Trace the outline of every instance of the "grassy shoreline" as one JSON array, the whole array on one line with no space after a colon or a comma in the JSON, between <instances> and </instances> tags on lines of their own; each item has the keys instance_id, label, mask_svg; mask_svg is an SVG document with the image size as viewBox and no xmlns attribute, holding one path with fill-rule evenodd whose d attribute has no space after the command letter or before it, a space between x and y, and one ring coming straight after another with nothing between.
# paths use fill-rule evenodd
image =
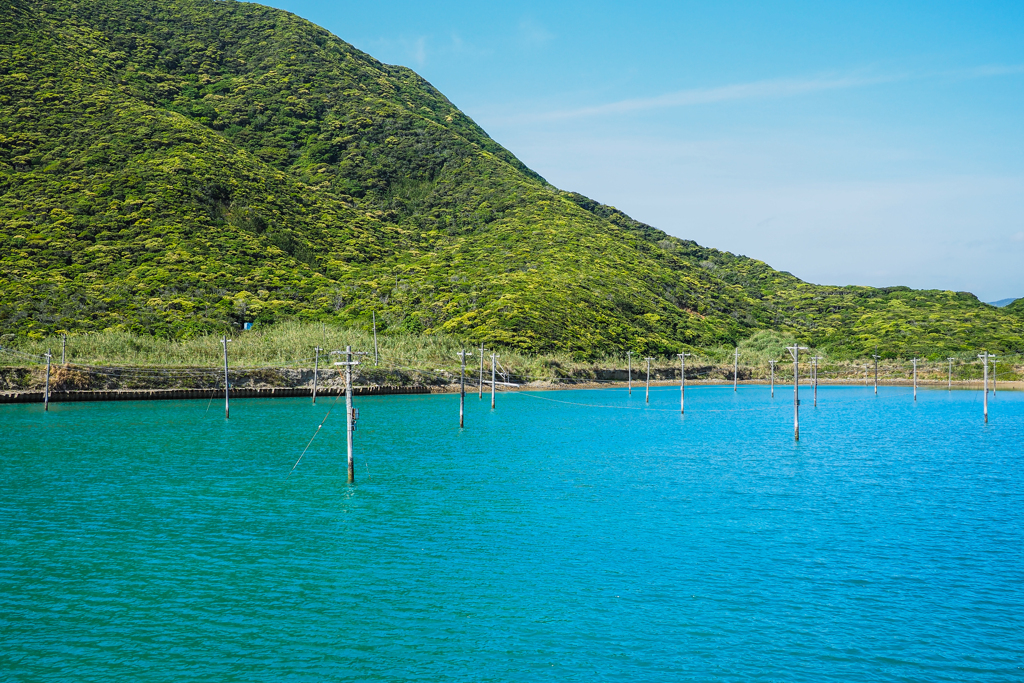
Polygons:
<instances>
[{"instance_id":1,"label":"grassy shoreline","mask_svg":"<svg viewBox=\"0 0 1024 683\"><path fill-rule=\"evenodd\" d=\"M467 381L474 386L480 372L479 346L475 349L452 335L379 334L377 340L378 362L375 366L373 332L361 328L294 322L233 333L227 350L233 387L305 386L312 383L316 347L320 347L318 374L323 385L344 381L332 364L340 359L330 353L347 347L364 352L354 382L372 384L447 386L458 382L460 367L458 353L464 348L472 353L467 362ZM0 390L26 390L41 387L45 381L45 352L52 353L51 387L58 389L172 388L223 386L223 344L219 336L207 335L185 340L172 340L117 331L97 333L67 335L65 365L60 364L63 338L59 335L41 339L20 338L5 342L0 349ZM581 360L564 353L528 354L516 349L500 348L496 351L499 380L542 386L622 383L627 379L627 358L620 356ZM760 332L738 344L738 375L741 382L769 381L771 359L776 361L776 383L792 383L792 361L784 347L793 341L773 332ZM831 359L826 351L815 350L801 354L801 379L810 377L812 356L819 356L819 383L873 382L874 359ZM687 382L732 382L736 354L734 347L686 349ZM879 359L879 383L888 384L912 381L913 365L906 359ZM973 352L953 356L953 380L957 384L982 380L982 365ZM921 385L946 383L950 369L946 357L918 361L918 378ZM679 358L652 358L651 383L679 382ZM1001 384L1024 378L1024 357L1000 355L995 370ZM646 360L635 353L632 358L633 383L642 383L646 376ZM489 380L491 349L485 349L484 373Z\"/></svg>"}]
</instances>

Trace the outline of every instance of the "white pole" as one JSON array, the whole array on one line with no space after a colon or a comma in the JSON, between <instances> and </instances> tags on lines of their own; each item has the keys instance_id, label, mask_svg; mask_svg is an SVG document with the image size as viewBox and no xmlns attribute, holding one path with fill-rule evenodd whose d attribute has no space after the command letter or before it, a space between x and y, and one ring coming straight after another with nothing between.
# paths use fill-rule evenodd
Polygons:
<instances>
[{"instance_id":1,"label":"white pole","mask_svg":"<svg viewBox=\"0 0 1024 683\"><path fill-rule=\"evenodd\" d=\"M952 366L953 358L950 357L946 359L949 361L948 380L948 391L951 391L951 382Z\"/></svg>"},{"instance_id":2,"label":"white pole","mask_svg":"<svg viewBox=\"0 0 1024 683\"><path fill-rule=\"evenodd\" d=\"M374 365L377 366L378 364L378 349L377 336L375 316L375 311L372 311L373 317L373 326L374 348Z\"/></svg>"},{"instance_id":3,"label":"white pole","mask_svg":"<svg viewBox=\"0 0 1024 683\"><path fill-rule=\"evenodd\" d=\"M46 374L44 392L44 412L48 412L49 396L49 384L50 376L51 354L49 348L45 355L47 363L46 370Z\"/></svg>"},{"instance_id":4,"label":"white pole","mask_svg":"<svg viewBox=\"0 0 1024 683\"><path fill-rule=\"evenodd\" d=\"M737 391L738 375L738 347L735 348L734 363L734 392Z\"/></svg>"},{"instance_id":5,"label":"white pole","mask_svg":"<svg viewBox=\"0 0 1024 683\"><path fill-rule=\"evenodd\" d=\"M312 394L312 403L315 404L316 400L317 389L318 371L318 363L319 351L322 350L320 347L315 347L315 363L313 383Z\"/></svg>"},{"instance_id":6,"label":"white pole","mask_svg":"<svg viewBox=\"0 0 1024 683\"><path fill-rule=\"evenodd\" d=\"M879 355L873 353L874 365L874 393L877 397L878 389L878 363Z\"/></svg>"},{"instance_id":7,"label":"white pole","mask_svg":"<svg viewBox=\"0 0 1024 683\"><path fill-rule=\"evenodd\" d=\"M484 359L484 347L481 343L480 350L480 370L478 384L478 400L482 400L482 387L483 381Z\"/></svg>"},{"instance_id":8,"label":"white pole","mask_svg":"<svg viewBox=\"0 0 1024 683\"><path fill-rule=\"evenodd\" d=\"M770 365L771 385L770 383L771 391L771 397L774 398L774 375L775 365L777 361L773 360L769 360Z\"/></svg>"},{"instance_id":9,"label":"white pole","mask_svg":"<svg viewBox=\"0 0 1024 683\"><path fill-rule=\"evenodd\" d=\"M62 365L66 364L66 346L67 334L62 332L62 354L61 363Z\"/></svg>"},{"instance_id":10,"label":"white pole","mask_svg":"<svg viewBox=\"0 0 1024 683\"><path fill-rule=\"evenodd\" d=\"M353 427L353 402L352 379L352 368L353 366L351 345L346 345L346 410L347 422L346 426L347 446L347 479L349 483L354 483Z\"/></svg>"},{"instance_id":11,"label":"white pole","mask_svg":"<svg viewBox=\"0 0 1024 683\"><path fill-rule=\"evenodd\" d=\"M631 396L631 351L627 351L628 375L628 392Z\"/></svg>"},{"instance_id":12,"label":"white pole","mask_svg":"<svg viewBox=\"0 0 1024 683\"><path fill-rule=\"evenodd\" d=\"M228 366L227 343L231 341L225 337L221 339L223 344L224 366L225 396L225 416L227 420L229 417L229 383Z\"/></svg>"},{"instance_id":13,"label":"white pole","mask_svg":"<svg viewBox=\"0 0 1024 683\"><path fill-rule=\"evenodd\" d=\"M681 365L681 381L680 385L681 389L681 414L684 414L685 410L685 357L693 354L682 353L676 354L680 357Z\"/></svg>"},{"instance_id":14,"label":"white pole","mask_svg":"<svg viewBox=\"0 0 1024 683\"><path fill-rule=\"evenodd\" d=\"M491 389L491 409L493 410L495 407L495 395L496 373L496 359L501 356L498 356L492 352L491 357L492 362L491 365L492 372Z\"/></svg>"},{"instance_id":15,"label":"white pole","mask_svg":"<svg viewBox=\"0 0 1024 683\"><path fill-rule=\"evenodd\" d=\"M650 365L651 357L644 358L647 363L646 378L646 402L649 403L649 397L650 375Z\"/></svg>"},{"instance_id":16,"label":"white pole","mask_svg":"<svg viewBox=\"0 0 1024 683\"><path fill-rule=\"evenodd\" d=\"M795 440L799 441L799 396L798 392L799 386L799 350L807 350L806 347L802 347L796 345L793 347L787 347L794 361L794 436Z\"/></svg>"},{"instance_id":17,"label":"white pole","mask_svg":"<svg viewBox=\"0 0 1024 683\"><path fill-rule=\"evenodd\" d=\"M461 361L460 384L460 428L464 428L464 415L465 393L465 368L466 352L464 348L459 354Z\"/></svg>"},{"instance_id":18,"label":"white pole","mask_svg":"<svg viewBox=\"0 0 1024 683\"><path fill-rule=\"evenodd\" d=\"M913 385L914 401L918 400L917 399L917 360L919 359L913 358Z\"/></svg>"}]
</instances>

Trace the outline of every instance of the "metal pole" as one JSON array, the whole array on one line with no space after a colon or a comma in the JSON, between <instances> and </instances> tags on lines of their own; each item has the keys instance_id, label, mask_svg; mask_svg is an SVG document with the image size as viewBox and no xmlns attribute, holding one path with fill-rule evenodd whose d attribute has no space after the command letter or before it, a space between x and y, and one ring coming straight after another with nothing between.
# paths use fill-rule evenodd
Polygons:
<instances>
[{"instance_id":1,"label":"metal pole","mask_svg":"<svg viewBox=\"0 0 1024 683\"><path fill-rule=\"evenodd\" d=\"M777 361L773 360L769 360L771 371L770 370L771 378L771 397L774 398L774 375L775 365Z\"/></svg>"},{"instance_id":2,"label":"metal pole","mask_svg":"<svg viewBox=\"0 0 1024 683\"><path fill-rule=\"evenodd\" d=\"M799 404L798 389L799 385L798 374L798 363L799 347L797 346L793 350L794 366L794 428L795 440L799 440Z\"/></svg>"},{"instance_id":3,"label":"metal pole","mask_svg":"<svg viewBox=\"0 0 1024 683\"><path fill-rule=\"evenodd\" d=\"M952 367L952 363L954 359L950 357L946 359L949 361L948 380L948 391L951 391L951 383Z\"/></svg>"},{"instance_id":4,"label":"metal pole","mask_svg":"<svg viewBox=\"0 0 1024 683\"><path fill-rule=\"evenodd\" d=\"M224 366L225 396L225 416L227 420L229 417L229 383L228 366L227 343L231 341L225 337L221 339L223 344Z\"/></svg>"},{"instance_id":5,"label":"metal pole","mask_svg":"<svg viewBox=\"0 0 1024 683\"><path fill-rule=\"evenodd\" d=\"M681 391L681 414L684 414L685 410L685 357L693 354L682 353L676 354L680 357L681 365L681 381L680 385Z\"/></svg>"},{"instance_id":6,"label":"metal pole","mask_svg":"<svg viewBox=\"0 0 1024 683\"><path fill-rule=\"evenodd\" d=\"M995 396L997 389L997 381L996 377L997 373L997 362L994 358L992 364L992 378L993 396Z\"/></svg>"},{"instance_id":7,"label":"metal pole","mask_svg":"<svg viewBox=\"0 0 1024 683\"><path fill-rule=\"evenodd\" d=\"M318 363L319 351L322 350L320 347L315 347L315 363L313 383L312 394L312 403L315 404L316 400L317 389L318 373Z\"/></svg>"},{"instance_id":8,"label":"metal pole","mask_svg":"<svg viewBox=\"0 0 1024 683\"><path fill-rule=\"evenodd\" d=\"M983 401L984 421L987 425L988 419L988 405L987 401L988 387L988 352L986 351L982 357L984 366L984 397Z\"/></svg>"},{"instance_id":9,"label":"metal pole","mask_svg":"<svg viewBox=\"0 0 1024 683\"><path fill-rule=\"evenodd\" d=\"M796 345L793 347L786 347L790 352L794 362L794 436L795 440L799 441L799 396L798 392L799 386L799 350L807 350L806 347L802 347Z\"/></svg>"},{"instance_id":10,"label":"metal pole","mask_svg":"<svg viewBox=\"0 0 1024 683\"><path fill-rule=\"evenodd\" d=\"M879 357L877 354L873 354L874 364L874 393L877 397L878 389L878 361Z\"/></svg>"},{"instance_id":11,"label":"metal pole","mask_svg":"<svg viewBox=\"0 0 1024 683\"><path fill-rule=\"evenodd\" d=\"M812 357L813 363L813 395L814 397L813 404L815 408L817 405L818 373L818 361L821 357L816 356Z\"/></svg>"},{"instance_id":12,"label":"metal pole","mask_svg":"<svg viewBox=\"0 0 1024 683\"><path fill-rule=\"evenodd\" d=\"M490 356L490 410L495 410L495 369L496 361L502 356L492 353Z\"/></svg>"},{"instance_id":13,"label":"metal pole","mask_svg":"<svg viewBox=\"0 0 1024 683\"><path fill-rule=\"evenodd\" d=\"M47 363L44 393L44 412L48 412L49 396L49 386L50 374L51 354L49 348L45 354Z\"/></svg>"},{"instance_id":14,"label":"metal pole","mask_svg":"<svg viewBox=\"0 0 1024 683\"><path fill-rule=\"evenodd\" d=\"M737 391L738 375L738 347L735 348L734 363L734 392Z\"/></svg>"},{"instance_id":15,"label":"metal pole","mask_svg":"<svg viewBox=\"0 0 1024 683\"><path fill-rule=\"evenodd\" d=\"M919 359L913 358L913 379L914 401L918 400L917 399L917 360Z\"/></svg>"},{"instance_id":16,"label":"metal pole","mask_svg":"<svg viewBox=\"0 0 1024 683\"><path fill-rule=\"evenodd\" d=\"M647 363L646 378L646 402L649 403L650 369L650 362L653 358L647 357L645 359Z\"/></svg>"},{"instance_id":17,"label":"metal pole","mask_svg":"<svg viewBox=\"0 0 1024 683\"><path fill-rule=\"evenodd\" d=\"M349 483L354 483L353 427L353 402L352 379L352 368L353 366L351 345L346 345L346 410L347 422L346 426L347 446L347 479Z\"/></svg>"},{"instance_id":18,"label":"metal pole","mask_svg":"<svg viewBox=\"0 0 1024 683\"><path fill-rule=\"evenodd\" d=\"M628 375L628 392L631 396L631 351L627 351Z\"/></svg>"},{"instance_id":19,"label":"metal pole","mask_svg":"<svg viewBox=\"0 0 1024 683\"><path fill-rule=\"evenodd\" d=\"M480 371L478 385L478 399L482 401L482 387L483 381L484 359L484 348L481 343L480 350Z\"/></svg>"},{"instance_id":20,"label":"metal pole","mask_svg":"<svg viewBox=\"0 0 1024 683\"><path fill-rule=\"evenodd\" d=\"M490 410L495 410L495 361L502 356L492 353L490 356Z\"/></svg>"},{"instance_id":21,"label":"metal pole","mask_svg":"<svg viewBox=\"0 0 1024 683\"><path fill-rule=\"evenodd\" d=\"M373 326L374 348L374 365L377 366L378 364L378 347L376 326L375 315L375 311L372 311L373 317Z\"/></svg>"},{"instance_id":22,"label":"metal pole","mask_svg":"<svg viewBox=\"0 0 1024 683\"><path fill-rule=\"evenodd\" d=\"M62 354L61 363L62 365L66 364L66 346L67 334L62 332Z\"/></svg>"},{"instance_id":23,"label":"metal pole","mask_svg":"<svg viewBox=\"0 0 1024 683\"><path fill-rule=\"evenodd\" d=\"M465 393L465 368L466 352L464 348L459 354L461 361L460 386L460 428L464 428L464 415Z\"/></svg>"}]
</instances>

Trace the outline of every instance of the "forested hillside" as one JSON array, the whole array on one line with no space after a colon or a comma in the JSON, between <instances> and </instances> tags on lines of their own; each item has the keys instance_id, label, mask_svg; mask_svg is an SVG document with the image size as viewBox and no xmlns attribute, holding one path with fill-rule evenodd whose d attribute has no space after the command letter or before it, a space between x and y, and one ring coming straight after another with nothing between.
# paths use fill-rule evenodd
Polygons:
<instances>
[{"instance_id":1,"label":"forested hillside","mask_svg":"<svg viewBox=\"0 0 1024 683\"><path fill-rule=\"evenodd\" d=\"M554 188L494 141L434 88L408 69L384 65L327 32L291 14L253 4L207 0L16 0L0 9L0 333L17 334L118 327L176 337L253 320L267 322L290 317L358 322L375 312L381 327L416 332L446 331L476 342L502 343L528 350L567 350L583 356L627 349L662 354L690 346L731 343L765 327L777 329L838 353L925 354L987 345L992 350L1024 350L1024 318L1011 307L999 310L963 293L810 285L757 261L678 240L585 197Z\"/></svg>"}]
</instances>

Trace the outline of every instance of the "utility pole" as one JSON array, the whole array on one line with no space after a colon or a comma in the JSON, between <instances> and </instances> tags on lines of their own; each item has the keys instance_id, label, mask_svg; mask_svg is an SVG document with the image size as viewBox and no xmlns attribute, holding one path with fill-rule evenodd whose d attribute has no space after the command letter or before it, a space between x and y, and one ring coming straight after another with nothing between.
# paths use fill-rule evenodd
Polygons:
<instances>
[{"instance_id":1,"label":"utility pole","mask_svg":"<svg viewBox=\"0 0 1024 683\"><path fill-rule=\"evenodd\" d=\"M997 382L996 378L997 368L997 363L993 358L992 367L992 373L993 397L996 393L996 388Z\"/></svg>"},{"instance_id":2,"label":"utility pole","mask_svg":"<svg viewBox=\"0 0 1024 683\"><path fill-rule=\"evenodd\" d=\"M62 332L62 352L61 365L66 365L66 348L67 334Z\"/></svg>"},{"instance_id":3,"label":"utility pole","mask_svg":"<svg viewBox=\"0 0 1024 683\"><path fill-rule=\"evenodd\" d=\"M989 355L987 351L982 354L978 355L978 358L983 360L984 370L984 397L983 401L984 421L987 425L988 419L988 403L987 399L988 391L988 364L990 359L994 359L995 357Z\"/></svg>"},{"instance_id":4,"label":"utility pole","mask_svg":"<svg viewBox=\"0 0 1024 683\"><path fill-rule=\"evenodd\" d=\"M645 359L647 363L646 393L646 402L649 403L649 397L650 375L650 361L653 359L650 357L646 357Z\"/></svg>"},{"instance_id":5,"label":"utility pole","mask_svg":"<svg viewBox=\"0 0 1024 683\"><path fill-rule=\"evenodd\" d=\"M491 385L491 409L493 410L495 407L495 396L496 374L496 359L501 357L492 352L491 357L492 362L491 365L492 374Z\"/></svg>"},{"instance_id":6,"label":"utility pole","mask_svg":"<svg viewBox=\"0 0 1024 683\"><path fill-rule=\"evenodd\" d=\"M631 351L627 351L628 375L628 392L631 397Z\"/></svg>"},{"instance_id":7,"label":"utility pole","mask_svg":"<svg viewBox=\"0 0 1024 683\"><path fill-rule=\"evenodd\" d=\"M227 420L229 417L229 383L228 366L227 343L233 341L225 337L222 338L223 347L224 367L225 395L225 416Z\"/></svg>"},{"instance_id":8,"label":"utility pole","mask_svg":"<svg viewBox=\"0 0 1024 683\"><path fill-rule=\"evenodd\" d=\"M795 440L799 441L799 396L798 392L799 384L799 350L809 350L796 344L792 347L786 347L793 359L794 363L794 436Z\"/></svg>"},{"instance_id":9,"label":"utility pole","mask_svg":"<svg viewBox=\"0 0 1024 683\"><path fill-rule=\"evenodd\" d=\"M478 400L482 400L483 368L484 370L484 347L481 343L480 350L480 371L478 385Z\"/></svg>"},{"instance_id":10,"label":"utility pole","mask_svg":"<svg viewBox=\"0 0 1024 683\"><path fill-rule=\"evenodd\" d=\"M372 311L373 319L373 327L374 349L374 365L377 366L378 364L378 349L377 334L375 316L375 311Z\"/></svg>"},{"instance_id":11,"label":"utility pole","mask_svg":"<svg viewBox=\"0 0 1024 683\"><path fill-rule=\"evenodd\" d=\"M44 393L44 412L48 412L49 396L49 384L50 376L51 354L49 348L45 355L47 363Z\"/></svg>"},{"instance_id":12,"label":"utility pole","mask_svg":"<svg viewBox=\"0 0 1024 683\"><path fill-rule=\"evenodd\" d=\"M460 390L460 428L464 428L464 415L465 393L465 377L466 359L467 355L471 355L471 352L467 353L465 349L464 349L458 353L461 359Z\"/></svg>"},{"instance_id":13,"label":"utility pole","mask_svg":"<svg viewBox=\"0 0 1024 683\"><path fill-rule=\"evenodd\" d=\"M948 356L947 360L949 361L948 380L948 391L951 391L951 381L952 369L952 365L954 358Z\"/></svg>"},{"instance_id":14,"label":"utility pole","mask_svg":"<svg viewBox=\"0 0 1024 683\"><path fill-rule=\"evenodd\" d=\"M913 358L913 399L918 401L918 358Z\"/></svg>"},{"instance_id":15,"label":"utility pole","mask_svg":"<svg viewBox=\"0 0 1024 683\"><path fill-rule=\"evenodd\" d=\"M874 393L877 397L878 391L878 364L879 356L877 353L872 355L874 362Z\"/></svg>"},{"instance_id":16,"label":"utility pole","mask_svg":"<svg viewBox=\"0 0 1024 683\"><path fill-rule=\"evenodd\" d=\"M334 365L345 365L346 393L346 425L347 447L347 483L354 483L354 469L353 436L358 418L358 410L353 407L353 379L352 368L361 363L353 360L353 356L368 355L368 352L353 352L350 345L347 345L345 351L332 351L331 356L344 353L346 357L345 362L335 362Z\"/></svg>"},{"instance_id":17,"label":"utility pole","mask_svg":"<svg viewBox=\"0 0 1024 683\"><path fill-rule=\"evenodd\" d=\"M312 402L315 406L317 390L318 372L318 362L319 352L324 349L318 347L314 347L315 355L315 363L313 383L312 394Z\"/></svg>"},{"instance_id":18,"label":"utility pole","mask_svg":"<svg viewBox=\"0 0 1024 683\"><path fill-rule=\"evenodd\" d=\"M686 353L679 353L676 355L680 357L681 365L681 414L684 414L685 406L685 357L693 355Z\"/></svg>"},{"instance_id":19,"label":"utility pole","mask_svg":"<svg viewBox=\"0 0 1024 683\"><path fill-rule=\"evenodd\" d=\"M814 400L813 404L815 408L817 405L818 373L818 361L822 359L822 357L815 356L812 357L813 365L813 386Z\"/></svg>"},{"instance_id":20,"label":"utility pole","mask_svg":"<svg viewBox=\"0 0 1024 683\"><path fill-rule=\"evenodd\" d=\"M771 397L774 398L774 386L775 368L776 360L769 360L770 368L771 368L770 372L771 380L770 387L771 385Z\"/></svg>"},{"instance_id":21,"label":"utility pole","mask_svg":"<svg viewBox=\"0 0 1024 683\"><path fill-rule=\"evenodd\" d=\"M738 347L735 348L734 363L734 392L738 391L737 390L738 376Z\"/></svg>"}]
</instances>

